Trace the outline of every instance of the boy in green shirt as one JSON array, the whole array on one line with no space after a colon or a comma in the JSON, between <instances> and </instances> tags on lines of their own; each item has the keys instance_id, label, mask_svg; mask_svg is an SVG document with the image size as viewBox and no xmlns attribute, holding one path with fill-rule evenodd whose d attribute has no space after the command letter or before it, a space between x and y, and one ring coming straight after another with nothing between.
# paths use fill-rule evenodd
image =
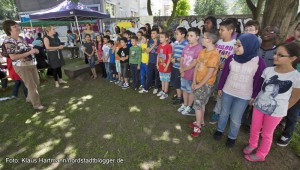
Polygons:
<instances>
[{"instance_id":1,"label":"boy in green shirt","mask_svg":"<svg viewBox=\"0 0 300 170\"><path fill-rule=\"evenodd\" d=\"M141 61L142 49L137 44L138 38L136 36L132 36L134 37L131 37L131 41L132 47L130 47L129 54L129 58L130 70L133 82L133 89L136 90L138 89L139 83L139 73Z\"/></svg>"}]
</instances>

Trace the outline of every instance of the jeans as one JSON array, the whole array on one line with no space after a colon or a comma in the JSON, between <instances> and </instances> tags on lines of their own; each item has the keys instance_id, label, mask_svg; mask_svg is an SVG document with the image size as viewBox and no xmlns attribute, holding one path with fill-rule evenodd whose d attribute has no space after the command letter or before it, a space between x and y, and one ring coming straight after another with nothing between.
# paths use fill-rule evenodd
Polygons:
<instances>
[{"instance_id":1,"label":"jeans","mask_svg":"<svg viewBox=\"0 0 300 170\"><path fill-rule=\"evenodd\" d=\"M22 84L22 88L25 96L27 99L28 91L23 81L21 80L16 80L13 82L15 82L13 90L13 92L12 96L18 97L18 94L19 88Z\"/></svg>"},{"instance_id":2,"label":"jeans","mask_svg":"<svg viewBox=\"0 0 300 170\"><path fill-rule=\"evenodd\" d=\"M103 63L105 64L106 75L107 75L106 79L108 80L112 80L112 76L110 72L109 63L107 62Z\"/></svg>"},{"instance_id":3,"label":"jeans","mask_svg":"<svg viewBox=\"0 0 300 170\"><path fill-rule=\"evenodd\" d=\"M293 106L289 109L286 117L286 124L284 130L282 134L282 136L284 136L288 138L291 138L295 129L297 123L299 110L300 110L300 100L298 100L298 102Z\"/></svg>"},{"instance_id":4,"label":"jeans","mask_svg":"<svg viewBox=\"0 0 300 170\"><path fill-rule=\"evenodd\" d=\"M222 108L219 120L218 122L217 131L224 132L228 120L230 115L230 126L229 131L228 138L232 139L236 139L241 125L241 120L244 112L247 106L248 106L249 100L245 100L237 97L232 96L228 94L223 91L222 96Z\"/></svg>"},{"instance_id":5,"label":"jeans","mask_svg":"<svg viewBox=\"0 0 300 170\"><path fill-rule=\"evenodd\" d=\"M8 87L8 79L1 79L1 85L3 89L4 87L4 89Z\"/></svg>"},{"instance_id":6,"label":"jeans","mask_svg":"<svg viewBox=\"0 0 300 170\"><path fill-rule=\"evenodd\" d=\"M148 71L147 66L145 63L141 63L140 68L140 75L141 85L145 86L146 76Z\"/></svg>"},{"instance_id":7,"label":"jeans","mask_svg":"<svg viewBox=\"0 0 300 170\"><path fill-rule=\"evenodd\" d=\"M132 76L133 82L133 88L138 88L139 82L139 70L137 70L138 65L136 64L130 64L131 78Z\"/></svg>"},{"instance_id":8,"label":"jeans","mask_svg":"<svg viewBox=\"0 0 300 170\"><path fill-rule=\"evenodd\" d=\"M222 97L218 95L216 95L216 101L217 101L213 110L216 114L220 114L221 113L222 105ZM215 88L218 92L218 87L219 81L221 77L222 72L220 69L217 73L215 85Z\"/></svg>"},{"instance_id":9,"label":"jeans","mask_svg":"<svg viewBox=\"0 0 300 170\"><path fill-rule=\"evenodd\" d=\"M159 87L160 80L159 79L159 73L158 71L155 63L148 63L148 69L146 83L144 88L145 90L149 90L150 87L152 83L153 79L154 75L155 77L155 89L158 89Z\"/></svg>"}]
</instances>

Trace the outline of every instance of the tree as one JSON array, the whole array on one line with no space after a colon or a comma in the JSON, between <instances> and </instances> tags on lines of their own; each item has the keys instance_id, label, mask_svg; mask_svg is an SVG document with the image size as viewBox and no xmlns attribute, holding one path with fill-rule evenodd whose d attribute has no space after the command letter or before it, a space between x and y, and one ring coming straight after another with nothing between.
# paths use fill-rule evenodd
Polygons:
<instances>
[{"instance_id":1,"label":"tree","mask_svg":"<svg viewBox=\"0 0 300 170\"><path fill-rule=\"evenodd\" d=\"M245 0L236 0L232 3L232 7L231 10L233 10L233 14L252 14L252 13ZM257 4L258 0L252 0L253 4ZM262 8L261 15L263 11L263 10Z\"/></svg>"},{"instance_id":2,"label":"tree","mask_svg":"<svg viewBox=\"0 0 300 170\"><path fill-rule=\"evenodd\" d=\"M261 26L263 28L269 25L278 26L280 30L280 39L281 41L285 39L289 30L289 29L293 29L294 25L298 23L300 20L300 12L297 14L299 4L299 0L258 0L256 7L251 0L246 0L248 6L252 13L254 19L258 20L259 18L260 13L263 7L263 1L266 1L264 6L265 10L264 9L263 16Z\"/></svg>"},{"instance_id":3,"label":"tree","mask_svg":"<svg viewBox=\"0 0 300 170\"><path fill-rule=\"evenodd\" d=\"M0 19L4 19L8 18L14 20L18 19L18 14L15 0L1 0L0 3Z\"/></svg>"},{"instance_id":4,"label":"tree","mask_svg":"<svg viewBox=\"0 0 300 170\"><path fill-rule=\"evenodd\" d=\"M227 8L224 0L217 0L219 1L213 0L196 0L194 11L197 15L223 15L227 14L226 8L227 10Z\"/></svg>"},{"instance_id":5,"label":"tree","mask_svg":"<svg viewBox=\"0 0 300 170\"><path fill-rule=\"evenodd\" d=\"M173 20L176 16L176 8L179 1L180 0L172 0L173 3L173 7L171 16L169 17L165 26L167 28L170 26Z\"/></svg>"},{"instance_id":6,"label":"tree","mask_svg":"<svg viewBox=\"0 0 300 170\"><path fill-rule=\"evenodd\" d=\"M151 1L152 0L147 0L147 11L149 16L152 16Z\"/></svg>"},{"instance_id":7,"label":"tree","mask_svg":"<svg viewBox=\"0 0 300 170\"><path fill-rule=\"evenodd\" d=\"M190 10L190 5L188 1L186 0L179 0L176 7L175 16L186 16L190 13L187 12Z\"/></svg>"}]
</instances>

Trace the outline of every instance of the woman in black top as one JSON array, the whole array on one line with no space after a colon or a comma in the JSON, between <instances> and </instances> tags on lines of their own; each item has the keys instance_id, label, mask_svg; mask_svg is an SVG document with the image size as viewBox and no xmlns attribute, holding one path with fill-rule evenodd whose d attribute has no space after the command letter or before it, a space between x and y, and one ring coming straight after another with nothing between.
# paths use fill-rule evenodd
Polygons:
<instances>
[{"instance_id":1,"label":"woman in black top","mask_svg":"<svg viewBox=\"0 0 300 170\"><path fill-rule=\"evenodd\" d=\"M54 36L56 32L55 27L51 26L49 26L45 28L45 32L48 34L44 37L44 42L46 50L47 50L49 66L53 69L53 75L55 82L55 86L58 87L61 85L59 84L63 84L67 83L66 81L62 80L62 74L61 67L66 64L65 63L64 60L61 49L62 50L64 46L59 44L59 39Z\"/></svg>"}]
</instances>

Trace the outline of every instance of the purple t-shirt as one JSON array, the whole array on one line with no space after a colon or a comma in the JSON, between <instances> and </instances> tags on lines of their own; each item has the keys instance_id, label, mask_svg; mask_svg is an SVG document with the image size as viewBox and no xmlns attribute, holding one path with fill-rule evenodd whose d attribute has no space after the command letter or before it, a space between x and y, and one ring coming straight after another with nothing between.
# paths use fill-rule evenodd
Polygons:
<instances>
[{"instance_id":1,"label":"purple t-shirt","mask_svg":"<svg viewBox=\"0 0 300 170\"><path fill-rule=\"evenodd\" d=\"M193 60L195 60L197 59L200 52L203 48L200 44L198 44L194 46L191 47L189 43L183 50L182 55L183 59L184 57L183 66L185 67L190 66L188 65L192 64ZM192 81L193 79L194 72L194 68L191 69L186 71L185 71L184 75L184 79Z\"/></svg>"}]
</instances>

